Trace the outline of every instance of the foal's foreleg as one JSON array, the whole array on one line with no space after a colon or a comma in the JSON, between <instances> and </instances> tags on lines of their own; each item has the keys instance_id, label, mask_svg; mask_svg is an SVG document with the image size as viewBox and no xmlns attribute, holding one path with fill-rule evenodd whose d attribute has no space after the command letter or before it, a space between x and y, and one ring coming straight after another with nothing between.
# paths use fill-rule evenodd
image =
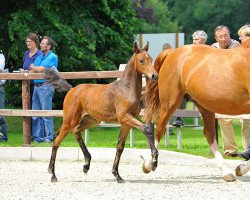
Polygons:
<instances>
[{"instance_id":1,"label":"foal's foreleg","mask_svg":"<svg viewBox=\"0 0 250 200\"><path fill-rule=\"evenodd\" d=\"M51 172L52 174L51 182L57 182L57 179L55 173L55 162L57 151L57 150L59 147L62 141L67 135L69 131L68 129L67 131L67 128L62 127L55 136L54 139L52 147L52 151L50 161L48 170L50 174Z\"/></svg>"},{"instance_id":2,"label":"foal's foreleg","mask_svg":"<svg viewBox=\"0 0 250 200\"><path fill-rule=\"evenodd\" d=\"M197 103L195 103L196 106L199 110L202 116L202 117L204 124L204 134L209 145L213 154L214 155L217 162L217 164L219 168L222 172L224 180L228 182L230 181L234 181L236 180L232 172L228 168L225 163L221 153L220 153L218 144L216 140L215 120L215 113L213 113L204 108Z\"/></svg>"},{"instance_id":3,"label":"foal's foreleg","mask_svg":"<svg viewBox=\"0 0 250 200\"><path fill-rule=\"evenodd\" d=\"M118 169L119 164L121 155L124 149L126 139L131 128L131 127L125 125L121 125L120 132L116 149L116 154L115 159L113 164L112 173L115 177L118 183L123 183L124 181L119 174Z\"/></svg>"},{"instance_id":4,"label":"foal's foreleg","mask_svg":"<svg viewBox=\"0 0 250 200\"><path fill-rule=\"evenodd\" d=\"M151 151L152 161L150 161L150 171L151 169L154 171L156 169L158 161L158 151L155 146L154 143L154 133L152 127L152 126L148 125L150 124L146 125L144 124L139 121L131 115L127 113L124 117L120 118L120 123L123 123L131 127L132 127L136 128L140 130L146 135L147 141L150 147Z\"/></svg>"}]
</instances>

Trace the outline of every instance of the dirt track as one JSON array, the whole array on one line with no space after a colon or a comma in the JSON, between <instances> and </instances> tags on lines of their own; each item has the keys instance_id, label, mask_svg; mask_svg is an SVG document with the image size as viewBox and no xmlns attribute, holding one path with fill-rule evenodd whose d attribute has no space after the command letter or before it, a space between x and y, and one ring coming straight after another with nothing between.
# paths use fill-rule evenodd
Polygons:
<instances>
[{"instance_id":1,"label":"dirt track","mask_svg":"<svg viewBox=\"0 0 250 200\"><path fill-rule=\"evenodd\" d=\"M155 172L145 175L141 169L141 161L127 162L121 161L120 168L120 174L125 180L125 184L118 184L115 180L111 172L112 162L92 162L91 168L86 176L82 171L82 167L83 163L77 162L65 162L61 161L56 163L56 171L58 182L54 184L50 182L51 175L47 172L48 162L10 161L0 161L0 169L1 173L0 184L0 199L98 199L133 199L137 200L142 199L208 199L225 199L229 200L234 199L248 199L250 194L249 185L250 187L250 174L243 177L237 177L237 181L228 183L224 182L218 169L212 164L203 165L179 164L160 164ZM232 170L236 166L229 166Z\"/></svg>"}]
</instances>

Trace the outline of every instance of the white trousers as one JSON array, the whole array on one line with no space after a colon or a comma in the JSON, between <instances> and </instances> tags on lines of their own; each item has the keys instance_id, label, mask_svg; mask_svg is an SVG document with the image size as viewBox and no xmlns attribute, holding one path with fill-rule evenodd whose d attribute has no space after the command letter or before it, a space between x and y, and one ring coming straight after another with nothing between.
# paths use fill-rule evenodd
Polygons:
<instances>
[{"instance_id":1,"label":"white trousers","mask_svg":"<svg viewBox=\"0 0 250 200\"><path fill-rule=\"evenodd\" d=\"M235 141L234 132L232 123L233 119L218 119L221 128L221 132L223 145L224 152L235 153L239 152L238 151L237 145ZM244 149L247 149L247 147L250 143L250 119L240 119L241 126L242 130L242 142Z\"/></svg>"}]
</instances>

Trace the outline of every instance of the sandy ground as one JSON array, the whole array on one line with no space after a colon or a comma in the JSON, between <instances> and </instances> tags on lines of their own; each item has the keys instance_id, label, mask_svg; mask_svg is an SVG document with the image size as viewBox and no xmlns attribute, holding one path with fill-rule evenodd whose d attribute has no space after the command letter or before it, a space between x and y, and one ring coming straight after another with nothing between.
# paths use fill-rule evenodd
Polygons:
<instances>
[{"instance_id":1,"label":"sandy ground","mask_svg":"<svg viewBox=\"0 0 250 200\"><path fill-rule=\"evenodd\" d=\"M1 174L0 183L0 199L71 199L104 199L111 200L124 199L128 200L133 199L137 200L150 199L202 199L204 200L209 199L232 200L249 199L250 193L250 173L242 177L237 177L237 181L228 183L223 180L220 172L214 164L190 164L184 163L182 164L160 163L155 172L148 174L144 174L141 169L142 162L136 161L131 162L121 161L120 168L120 174L126 182L121 184L117 183L111 172L112 166L112 161L100 162L92 162L90 171L85 175L82 171L83 162L72 162L60 161L56 162L56 174L58 179L57 183L50 183L51 175L47 172L48 162L36 161L8 161L0 160L0 170ZM229 166L233 170L235 165Z\"/></svg>"}]
</instances>

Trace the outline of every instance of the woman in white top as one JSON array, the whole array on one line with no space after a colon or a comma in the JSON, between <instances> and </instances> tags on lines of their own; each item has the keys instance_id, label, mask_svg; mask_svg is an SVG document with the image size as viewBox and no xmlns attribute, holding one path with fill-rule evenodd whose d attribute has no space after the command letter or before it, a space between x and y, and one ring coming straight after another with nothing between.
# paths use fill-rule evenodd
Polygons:
<instances>
[{"instance_id":1,"label":"woman in white top","mask_svg":"<svg viewBox=\"0 0 250 200\"><path fill-rule=\"evenodd\" d=\"M7 139L6 129L6 125L5 118L2 116L0 116L0 142L7 142L8 138ZM0 109L3 109L4 107L5 93L3 85L4 85L5 81L6 80L0 80ZM3 72L4 71L5 63L5 58L1 50L0 52L0 72Z\"/></svg>"}]
</instances>

